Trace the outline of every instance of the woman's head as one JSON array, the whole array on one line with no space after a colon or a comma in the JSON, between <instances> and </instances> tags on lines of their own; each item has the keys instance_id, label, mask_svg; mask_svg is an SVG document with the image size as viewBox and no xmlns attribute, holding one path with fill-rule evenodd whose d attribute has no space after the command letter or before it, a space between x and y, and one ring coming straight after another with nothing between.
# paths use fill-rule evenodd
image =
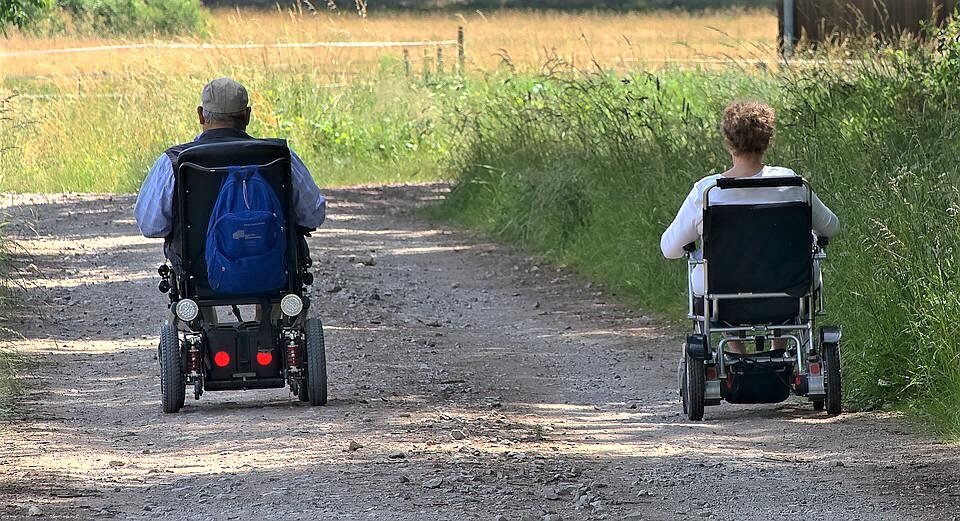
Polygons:
<instances>
[{"instance_id":1,"label":"woman's head","mask_svg":"<svg viewBox=\"0 0 960 521\"><path fill-rule=\"evenodd\" d=\"M776 115L772 107L764 103L749 101L738 101L730 104L724 111L721 128L727 146L733 156L752 156L763 155L771 144L775 129Z\"/></svg>"}]
</instances>

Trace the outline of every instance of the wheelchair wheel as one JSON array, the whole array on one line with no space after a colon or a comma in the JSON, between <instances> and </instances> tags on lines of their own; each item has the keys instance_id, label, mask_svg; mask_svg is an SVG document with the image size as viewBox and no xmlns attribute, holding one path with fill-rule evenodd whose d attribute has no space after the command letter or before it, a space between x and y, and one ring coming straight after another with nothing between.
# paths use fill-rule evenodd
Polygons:
<instances>
[{"instance_id":1,"label":"wheelchair wheel","mask_svg":"<svg viewBox=\"0 0 960 521\"><path fill-rule=\"evenodd\" d=\"M305 336L307 363L307 375L304 382L307 396L311 405L325 405L327 401L327 381L325 351L322 325L319 319L311 318L305 322ZM298 395L303 396L303 390Z\"/></svg>"},{"instance_id":2,"label":"wheelchair wheel","mask_svg":"<svg viewBox=\"0 0 960 521\"><path fill-rule=\"evenodd\" d=\"M702 421L704 413L706 380L705 367L702 361L692 359L688 354L684 354L684 364L686 368L682 392L684 412L691 421Z\"/></svg>"},{"instance_id":3,"label":"wheelchair wheel","mask_svg":"<svg viewBox=\"0 0 960 521\"><path fill-rule=\"evenodd\" d=\"M686 357L682 357L678 365L677 375L678 381L678 388L684 416L687 414L686 391Z\"/></svg>"},{"instance_id":4,"label":"wheelchair wheel","mask_svg":"<svg viewBox=\"0 0 960 521\"><path fill-rule=\"evenodd\" d=\"M839 344L825 344L821 347L823 358L823 368L825 379L826 397L825 402L826 410L829 415L836 415L841 413L841 378L840 355Z\"/></svg>"},{"instance_id":5,"label":"wheelchair wheel","mask_svg":"<svg viewBox=\"0 0 960 521\"><path fill-rule=\"evenodd\" d=\"M159 353L162 409L164 413L174 413L179 411L184 405L186 390L185 376L183 370L183 364L180 351L178 334L175 325L168 323L161 325Z\"/></svg>"}]
</instances>

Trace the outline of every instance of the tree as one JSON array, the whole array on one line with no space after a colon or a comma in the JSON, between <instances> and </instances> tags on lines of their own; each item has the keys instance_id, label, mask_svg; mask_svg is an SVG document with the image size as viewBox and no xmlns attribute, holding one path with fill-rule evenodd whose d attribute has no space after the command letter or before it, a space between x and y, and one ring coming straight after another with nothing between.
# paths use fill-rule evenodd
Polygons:
<instances>
[{"instance_id":1,"label":"tree","mask_svg":"<svg viewBox=\"0 0 960 521\"><path fill-rule=\"evenodd\" d=\"M52 6L52 0L0 0L0 32L3 32L8 26L12 25L21 28L28 24Z\"/></svg>"}]
</instances>

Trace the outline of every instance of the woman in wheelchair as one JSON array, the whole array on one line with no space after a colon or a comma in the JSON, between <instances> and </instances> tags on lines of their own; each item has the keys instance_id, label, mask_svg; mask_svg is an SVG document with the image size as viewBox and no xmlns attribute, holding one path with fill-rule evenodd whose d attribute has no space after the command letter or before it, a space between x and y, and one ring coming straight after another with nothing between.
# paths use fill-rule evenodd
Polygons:
<instances>
[{"instance_id":1,"label":"woman in wheelchair","mask_svg":"<svg viewBox=\"0 0 960 521\"><path fill-rule=\"evenodd\" d=\"M832 413L839 412L839 372L830 394L825 388L820 362L830 365L819 344L839 344L839 330L826 327L828 339L813 340L813 319L821 306L819 260L823 257L822 246L841 229L839 219L813 192L805 181L789 168L765 165L763 159L774 137L776 116L773 108L760 102L735 102L726 107L720 127L733 165L723 173L708 175L694 184L674 219L661 237L661 250L668 260L689 256L689 314L695 330L685 344L680 379L684 408L692 419L702 419L703 405L719 404L721 398L734 403L783 401L791 390L811 397L816 408L822 408L825 398ZM780 388L771 393L742 391L747 377L738 382L738 377L758 371L758 361L769 363L776 377L760 379ZM752 336L755 350L748 358L745 344ZM839 371L839 349L832 369ZM771 339L771 350L764 353L767 339Z\"/></svg>"}]
</instances>

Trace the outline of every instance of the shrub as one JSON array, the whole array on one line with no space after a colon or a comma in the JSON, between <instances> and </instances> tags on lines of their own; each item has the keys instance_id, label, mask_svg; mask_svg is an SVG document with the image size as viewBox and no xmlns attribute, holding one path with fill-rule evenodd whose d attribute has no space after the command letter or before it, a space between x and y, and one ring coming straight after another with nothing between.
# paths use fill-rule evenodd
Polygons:
<instances>
[{"instance_id":1,"label":"shrub","mask_svg":"<svg viewBox=\"0 0 960 521\"><path fill-rule=\"evenodd\" d=\"M204 30L205 16L199 0L58 0L55 7L43 17L38 17L31 25L34 31L45 33L71 33L109 35L142 36L152 34L168 35L198 33Z\"/></svg>"}]
</instances>

